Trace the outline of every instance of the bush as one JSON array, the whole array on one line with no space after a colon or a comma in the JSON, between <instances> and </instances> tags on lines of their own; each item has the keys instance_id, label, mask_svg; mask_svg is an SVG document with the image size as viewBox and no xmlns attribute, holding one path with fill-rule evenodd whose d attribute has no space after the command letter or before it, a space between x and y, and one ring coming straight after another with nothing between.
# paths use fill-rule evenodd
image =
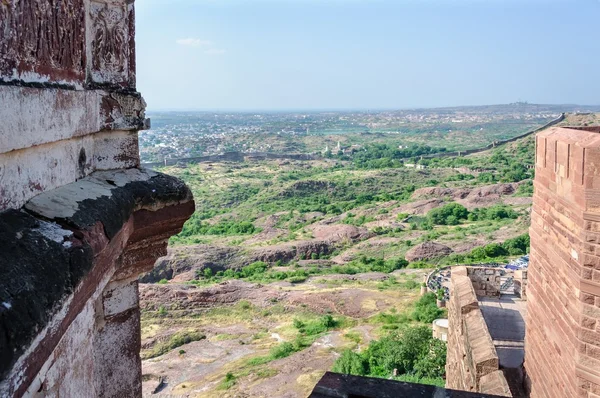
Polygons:
<instances>
[{"instance_id":1,"label":"bush","mask_svg":"<svg viewBox=\"0 0 600 398\"><path fill-rule=\"evenodd\" d=\"M221 382L217 388L217 389L221 390L225 390L229 389L234 385L236 384L236 377L230 372L228 372L225 377L223 381Z\"/></svg>"},{"instance_id":2,"label":"bush","mask_svg":"<svg viewBox=\"0 0 600 398\"><path fill-rule=\"evenodd\" d=\"M463 206L457 203L450 203L441 207L430 210L427 215L427 219L433 224L438 225L454 225L458 224L462 220L467 219L469 213L467 209Z\"/></svg>"},{"instance_id":3,"label":"bush","mask_svg":"<svg viewBox=\"0 0 600 398\"><path fill-rule=\"evenodd\" d=\"M429 292L419 298L419 299L415 305L415 309L413 311L412 316L414 320L426 323L430 323L439 318L446 312L442 309L438 308L436 304L436 294Z\"/></svg>"},{"instance_id":4,"label":"bush","mask_svg":"<svg viewBox=\"0 0 600 398\"><path fill-rule=\"evenodd\" d=\"M340 357L336 360L332 369L333 372L352 375L363 376L367 375L367 371L368 367L361 355L354 352L348 349L346 349L341 353Z\"/></svg>"},{"instance_id":5,"label":"bush","mask_svg":"<svg viewBox=\"0 0 600 398\"><path fill-rule=\"evenodd\" d=\"M530 239L529 234L524 234L514 238L506 240L503 244L504 249L507 250L510 255L520 255L525 254L529 252L530 244Z\"/></svg>"},{"instance_id":6,"label":"bush","mask_svg":"<svg viewBox=\"0 0 600 398\"><path fill-rule=\"evenodd\" d=\"M350 350L344 350L334 364L333 371L348 374L364 376L390 377L395 369L402 375L411 375L414 382L420 382L420 378L427 378L430 385L443 383L444 370L446 357L446 347L443 342L433 339L431 329L425 326L404 328L399 332L394 332L387 336L371 342L366 350L361 353L355 353Z\"/></svg>"},{"instance_id":7,"label":"bush","mask_svg":"<svg viewBox=\"0 0 600 398\"><path fill-rule=\"evenodd\" d=\"M270 358L274 360L275 359L285 358L295 352L294 346L292 343L288 342L283 342L276 346L271 348L269 355Z\"/></svg>"},{"instance_id":8,"label":"bush","mask_svg":"<svg viewBox=\"0 0 600 398\"><path fill-rule=\"evenodd\" d=\"M495 221L503 219L515 219L519 216L513 209L507 206L503 205L496 205L491 207L483 208L476 208L468 215L468 219L472 221L479 221L488 220Z\"/></svg>"},{"instance_id":9,"label":"bush","mask_svg":"<svg viewBox=\"0 0 600 398\"><path fill-rule=\"evenodd\" d=\"M261 261L259 261L251 264L242 268L239 273L241 277L245 277L247 278L249 277L261 275L265 273L269 266L265 263ZM229 269L225 272L227 275L227 271L231 271Z\"/></svg>"},{"instance_id":10,"label":"bush","mask_svg":"<svg viewBox=\"0 0 600 398\"><path fill-rule=\"evenodd\" d=\"M416 375L420 378L437 378L445 373L446 355L447 348L445 343L436 339L430 339L428 348L425 350L425 354L420 356L414 364L414 370Z\"/></svg>"},{"instance_id":11,"label":"bush","mask_svg":"<svg viewBox=\"0 0 600 398\"><path fill-rule=\"evenodd\" d=\"M435 266L424 261L418 261L410 263L409 262L408 268L411 269L420 269L435 268Z\"/></svg>"}]
</instances>

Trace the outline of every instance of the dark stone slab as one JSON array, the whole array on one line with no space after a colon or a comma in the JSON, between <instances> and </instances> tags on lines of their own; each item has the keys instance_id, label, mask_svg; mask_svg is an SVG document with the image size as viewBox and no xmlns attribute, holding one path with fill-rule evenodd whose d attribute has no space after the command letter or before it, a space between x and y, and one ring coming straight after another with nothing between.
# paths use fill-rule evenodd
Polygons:
<instances>
[{"instance_id":1,"label":"dark stone slab","mask_svg":"<svg viewBox=\"0 0 600 398\"><path fill-rule=\"evenodd\" d=\"M94 266L95 257L122 228L135 212L142 209L155 210L182 203L193 204L190 190L183 182L173 177L153 172L148 173L140 170L117 170L108 172L97 172L79 181L40 195L30 201L28 210L7 210L0 213L0 379L4 379L11 368L30 345L33 340L59 310L67 297L78 287ZM186 205L187 213L193 212L193 206ZM81 191L80 195L73 194Z\"/></svg>"},{"instance_id":2,"label":"dark stone slab","mask_svg":"<svg viewBox=\"0 0 600 398\"><path fill-rule=\"evenodd\" d=\"M346 375L337 373L327 372L318 383L309 397L314 398L408 398L494 398L499 396L444 389L440 387L375 378Z\"/></svg>"},{"instance_id":3,"label":"dark stone slab","mask_svg":"<svg viewBox=\"0 0 600 398\"><path fill-rule=\"evenodd\" d=\"M63 297L72 292L77 282L90 268L92 264L91 248L87 245L67 248L64 242L68 242L70 231L62 230L65 235L61 236L61 229L59 225L42 221L22 211L8 210L0 214L0 291L0 379L13 363L24 351L43 326L47 323Z\"/></svg>"}]
</instances>

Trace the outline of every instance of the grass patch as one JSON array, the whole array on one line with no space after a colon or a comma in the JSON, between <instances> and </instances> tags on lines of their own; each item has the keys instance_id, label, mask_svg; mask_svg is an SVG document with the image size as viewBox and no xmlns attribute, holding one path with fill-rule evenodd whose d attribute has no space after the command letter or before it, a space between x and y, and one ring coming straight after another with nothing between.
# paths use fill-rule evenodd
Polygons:
<instances>
[{"instance_id":1,"label":"grass patch","mask_svg":"<svg viewBox=\"0 0 600 398\"><path fill-rule=\"evenodd\" d=\"M192 342L201 340L207 337L203 334L194 330L189 330L176 333L170 337L167 341L157 343L149 352L144 353L141 355L142 359L148 359L160 356L176 348Z\"/></svg>"}]
</instances>

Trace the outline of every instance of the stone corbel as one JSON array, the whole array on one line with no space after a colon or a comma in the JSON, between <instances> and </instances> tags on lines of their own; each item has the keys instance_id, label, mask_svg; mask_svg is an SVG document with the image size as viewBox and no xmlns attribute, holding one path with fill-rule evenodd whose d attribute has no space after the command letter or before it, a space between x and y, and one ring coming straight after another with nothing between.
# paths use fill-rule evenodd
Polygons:
<instances>
[{"instance_id":1,"label":"stone corbel","mask_svg":"<svg viewBox=\"0 0 600 398\"><path fill-rule=\"evenodd\" d=\"M140 335L137 279L140 274L149 271L158 257L165 255L168 238L180 231L183 224L195 210L190 188L176 178L146 170L129 169L96 172L74 183L40 194L28 202L23 210L8 210L0 213L0 316L0 396L75 396L83 390L91 396L115 397L141 396Z\"/></svg>"}]
</instances>

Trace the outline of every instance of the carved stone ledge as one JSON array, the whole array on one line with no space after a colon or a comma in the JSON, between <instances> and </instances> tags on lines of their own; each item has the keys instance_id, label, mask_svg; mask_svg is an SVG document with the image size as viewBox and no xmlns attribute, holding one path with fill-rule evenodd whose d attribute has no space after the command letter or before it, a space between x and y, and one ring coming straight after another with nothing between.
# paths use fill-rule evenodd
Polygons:
<instances>
[{"instance_id":1,"label":"carved stone ledge","mask_svg":"<svg viewBox=\"0 0 600 398\"><path fill-rule=\"evenodd\" d=\"M0 396L19 396L40 391L46 395L70 396L74 388L89 392L90 396L139 396L141 392L141 370L139 360L139 312L137 290L137 278L140 273L150 270L158 257L166 254L167 238L180 231L185 220L194 212L194 202L189 188L176 178L145 170L130 169L96 172L79 181L39 195L27 203L24 210L9 210L0 213L0 364ZM75 364L79 361L83 363L80 369Z\"/></svg>"}]
</instances>

